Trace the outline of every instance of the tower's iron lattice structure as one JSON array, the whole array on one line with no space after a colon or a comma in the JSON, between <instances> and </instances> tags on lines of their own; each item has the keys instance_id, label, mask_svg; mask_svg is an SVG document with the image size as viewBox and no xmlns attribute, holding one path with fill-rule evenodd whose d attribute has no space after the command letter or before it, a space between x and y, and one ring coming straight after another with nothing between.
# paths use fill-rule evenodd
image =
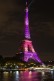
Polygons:
<instances>
[{"instance_id":1,"label":"tower's iron lattice structure","mask_svg":"<svg viewBox=\"0 0 54 81\"><path fill-rule=\"evenodd\" d=\"M29 23L28 10L28 5L26 0L26 4L25 15L25 19L24 30L25 40L23 40L23 45L22 43L23 51L24 55L23 60L27 62L29 58L30 60L30 58L36 61L41 64L43 64L43 63L38 56L38 54L36 53L32 44L32 41L29 39L31 39L29 27Z\"/></svg>"}]
</instances>

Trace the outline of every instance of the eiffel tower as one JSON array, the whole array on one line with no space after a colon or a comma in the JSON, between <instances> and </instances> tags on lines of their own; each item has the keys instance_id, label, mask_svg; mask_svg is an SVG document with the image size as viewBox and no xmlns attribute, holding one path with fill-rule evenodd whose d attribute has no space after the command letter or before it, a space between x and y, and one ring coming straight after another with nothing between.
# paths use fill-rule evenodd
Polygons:
<instances>
[{"instance_id":1,"label":"eiffel tower","mask_svg":"<svg viewBox=\"0 0 54 81\"><path fill-rule=\"evenodd\" d=\"M24 29L25 41L24 39L22 45L23 53L24 55L23 60L27 62L29 59L32 59L36 61L41 64L43 64L43 63L38 56L34 49L33 44L32 46L32 41L29 39L31 39L29 27L29 23L28 12L28 5L26 0L26 4L25 15L25 22L24 26L25 24Z\"/></svg>"}]
</instances>

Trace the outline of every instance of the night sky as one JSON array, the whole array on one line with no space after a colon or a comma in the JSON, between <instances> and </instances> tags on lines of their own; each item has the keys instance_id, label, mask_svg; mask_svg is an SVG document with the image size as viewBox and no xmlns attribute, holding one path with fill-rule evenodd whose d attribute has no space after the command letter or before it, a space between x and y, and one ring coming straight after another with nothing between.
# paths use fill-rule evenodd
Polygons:
<instances>
[{"instance_id":1,"label":"night sky","mask_svg":"<svg viewBox=\"0 0 54 81\"><path fill-rule=\"evenodd\" d=\"M31 40L33 41L33 45L36 51L42 60L54 60L54 4L52 0L51 1L47 0L28 0L29 8L29 20L30 24ZM19 47L21 42L24 38L24 20L25 2L27 0L0 0L0 55L4 56L4 57L8 56L10 57L15 55L18 50Z\"/></svg>"}]
</instances>

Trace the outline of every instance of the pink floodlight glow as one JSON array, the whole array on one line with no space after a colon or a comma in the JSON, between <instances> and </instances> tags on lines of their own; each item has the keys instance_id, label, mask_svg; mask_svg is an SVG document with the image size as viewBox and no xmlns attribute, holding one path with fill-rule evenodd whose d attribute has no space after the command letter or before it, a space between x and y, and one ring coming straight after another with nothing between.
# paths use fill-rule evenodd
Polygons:
<instances>
[{"instance_id":1,"label":"pink floodlight glow","mask_svg":"<svg viewBox=\"0 0 54 81\"><path fill-rule=\"evenodd\" d=\"M26 25L29 25L29 23L27 19L25 22Z\"/></svg>"},{"instance_id":2,"label":"pink floodlight glow","mask_svg":"<svg viewBox=\"0 0 54 81\"><path fill-rule=\"evenodd\" d=\"M26 61L29 61L27 60L31 58L35 60L36 61L37 61L42 64L42 62L35 51L32 44L32 41L28 40L24 40L24 61L28 62Z\"/></svg>"},{"instance_id":3,"label":"pink floodlight glow","mask_svg":"<svg viewBox=\"0 0 54 81\"><path fill-rule=\"evenodd\" d=\"M29 39L31 38L30 35L29 24L28 11L27 1L26 0L26 4L25 15L25 40L23 41L23 45L24 49L23 47L24 55L24 61L26 61L26 62L31 58L36 61L40 63L40 64L44 64L43 63L38 56L38 55L35 51L33 47L32 41Z\"/></svg>"},{"instance_id":4,"label":"pink floodlight glow","mask_svg":"<svg viewBox=\"0 0 54 81\"><path fill-rule=\"evenodd\" d=\"M26 7L26 12L28 12L28 7Z\"/></svg>"}]
</instances>

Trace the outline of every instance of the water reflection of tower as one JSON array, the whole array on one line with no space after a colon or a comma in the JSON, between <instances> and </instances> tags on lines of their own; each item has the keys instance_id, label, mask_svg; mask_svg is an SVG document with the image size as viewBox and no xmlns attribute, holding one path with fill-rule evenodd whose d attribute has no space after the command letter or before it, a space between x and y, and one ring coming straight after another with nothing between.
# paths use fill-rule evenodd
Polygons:
<instances>
[{"instance_id":1,"label":"water reflection of tower","mask_svg":"<svg viewBox=\"0 0 54 81\"><path fill-rule=\"evenodd\" d=\"M25 22L24 26L25 24L24 29L25 31L24 32L25 38L22 42L21 49L22 47L21 54L23 54L23 60L27 62L29 59L32 59L36 61L41 64L43 64L43 63L38 56L38 55L35 51L33 47L30 34L29 25L28 10L28 5L26 0L26 4L25 15Z\"/></svg>"}]
</instances>

